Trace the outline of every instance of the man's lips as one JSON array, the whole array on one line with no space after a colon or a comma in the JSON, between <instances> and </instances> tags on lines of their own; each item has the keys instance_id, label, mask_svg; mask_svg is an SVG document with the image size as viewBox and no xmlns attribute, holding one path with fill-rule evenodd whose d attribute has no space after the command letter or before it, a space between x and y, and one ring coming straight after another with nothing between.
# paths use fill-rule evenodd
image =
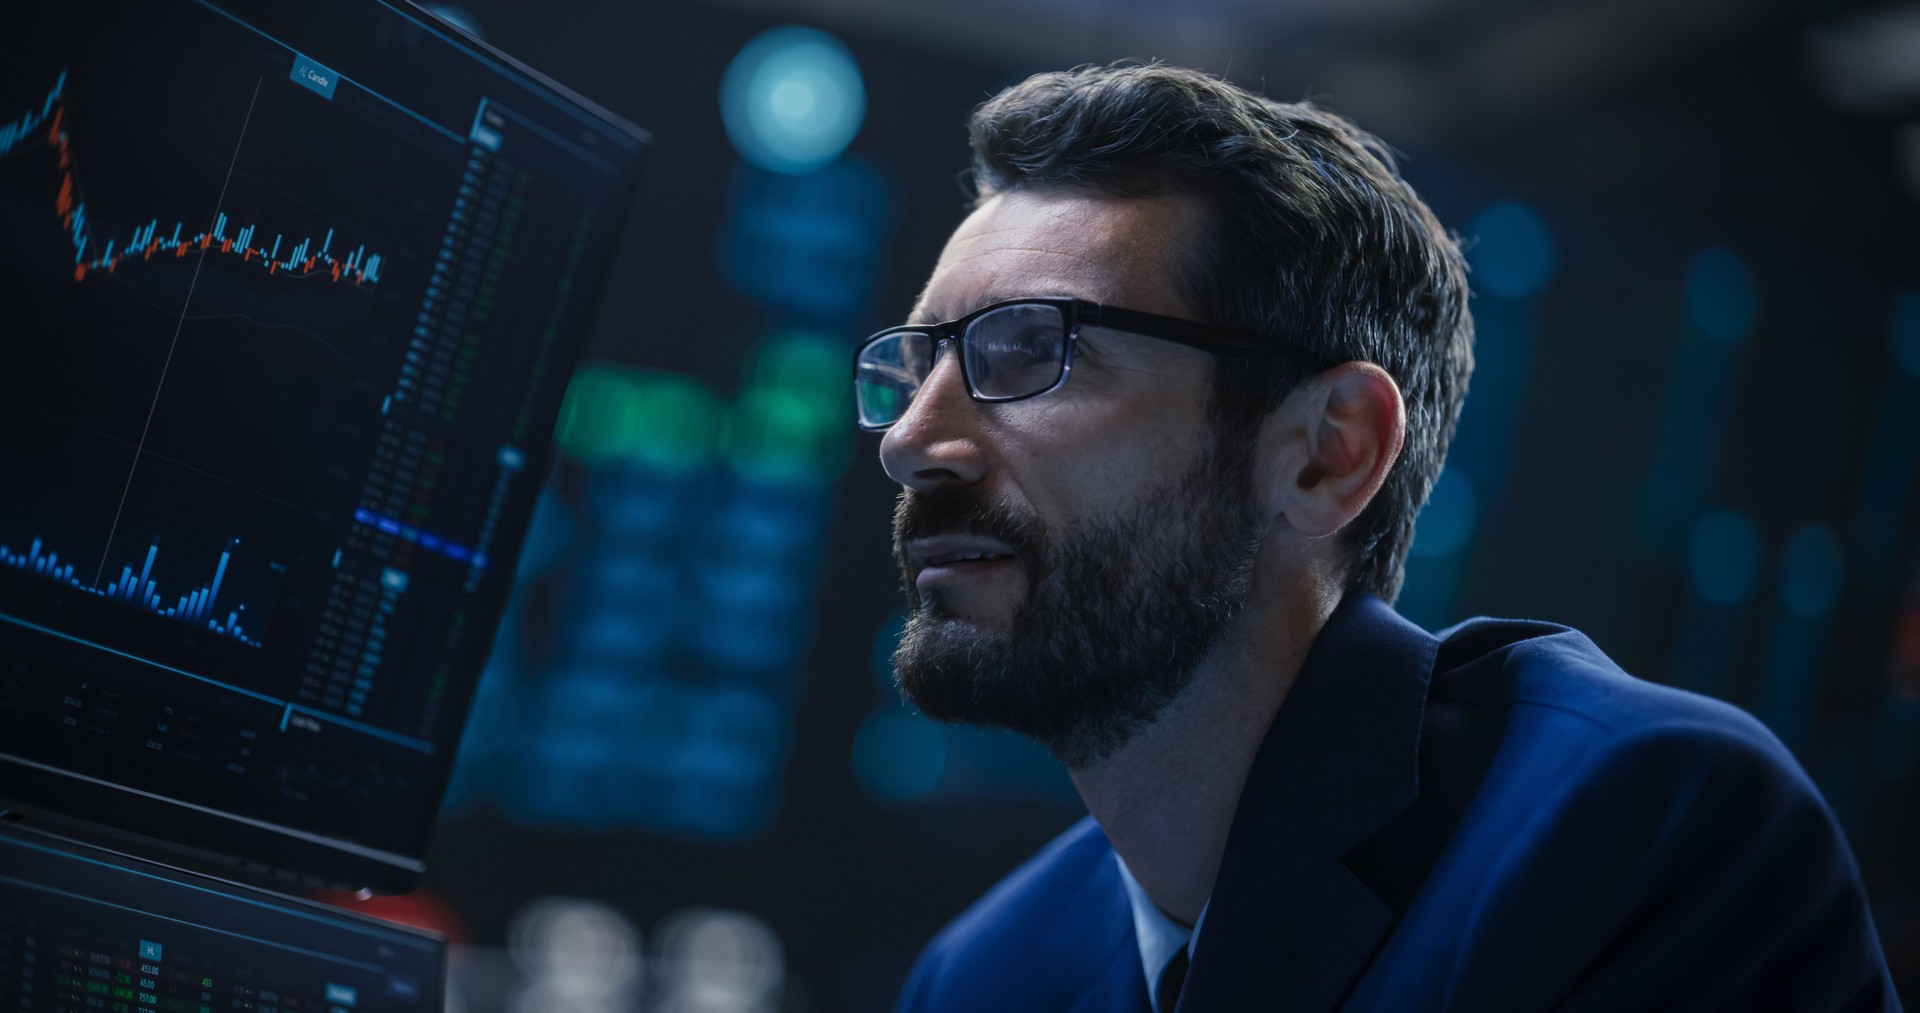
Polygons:
<instances>
[{"instance_id":1,"label":"man's lips","mask_svg":"<svg viewBox=\"0 0 1920 1013\"><path fill-rule=\"evenodd\" d=\"M1012 557L1014 551L1002 541L982 536L958 534L950 534L914 539L907 543L908 556L916 567L941 566L963 562L990 561Z\"/></svg>"},{"instance_id":2,"label":"man's lips","mask_svg":"<svg viewBox=\"0 0 1920 1013\"><path fill-rule=\"evenodd\" d=\"M1011 548L1001 541L983 536L951 534L915 539L907 543L908 558L918 572L914 583L919 590L925 591L945 582L987 572L1017 561Z\"/></svg>"}]
</instances>

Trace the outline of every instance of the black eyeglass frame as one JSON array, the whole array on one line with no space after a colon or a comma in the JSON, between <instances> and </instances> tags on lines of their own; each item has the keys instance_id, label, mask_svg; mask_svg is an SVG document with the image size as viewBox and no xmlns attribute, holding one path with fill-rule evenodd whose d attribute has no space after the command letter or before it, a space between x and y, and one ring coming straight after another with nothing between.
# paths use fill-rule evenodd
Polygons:
<instances>
[{"instance_id":1,"label":"black eyeglass frame","mask_svg":"<svg viewBox=\"0 0 1920 1013\"><path fill-rule=\"evenodd\" d=\"M877 332L859 344L854 353L854 381L860 383L861 360L868 348L885 339L905 333L919 333L933 339L929 376L943 344L952 341L960 353L960 369L969 398L980 403L1009 403L1049 394L1064 385L1071 371L1080 327L1084 324L1113 329L1172 342L1220 356L1263 357L1292 354L1317 369L1325 368L1312 355L1279 341L1192 320L1113 306L1073 297L1036 296L1006 300L989 304L955 320L923 325L900 325ZM976 320L995 311L1023 305L1043 305L1059 309L1065 330L1060 372L1050 385L1030 393L1006 396L983 395L976 386L962 346L967 328ZM881 432L895 424L870 425L856 417L856 425L864 431Z\"/></svg>"}]
</instances>

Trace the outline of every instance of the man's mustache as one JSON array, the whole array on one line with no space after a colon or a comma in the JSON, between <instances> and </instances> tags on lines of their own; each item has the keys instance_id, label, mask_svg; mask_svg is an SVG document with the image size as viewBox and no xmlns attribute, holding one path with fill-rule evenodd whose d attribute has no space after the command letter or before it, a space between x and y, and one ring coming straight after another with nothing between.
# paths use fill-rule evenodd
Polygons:
<instances>
[{"instance_id":1,"label":"man's mustache","mask_svg":"<svg viewBox=\"0 0 1920 1013\"><path fill-rule=\"evenodd\" d=\"M1043 557L1044 525L1034 516L1017 512L1004 504L993 501L964 486L942 486L928 492L903 490L897 500L893 528L893 547L904 572L911 566L905 547L911 540L939 535L964 534L994 539L1008 546L1015 558L1028 567L1030 575Z\"/></svg>"}]
</instances>

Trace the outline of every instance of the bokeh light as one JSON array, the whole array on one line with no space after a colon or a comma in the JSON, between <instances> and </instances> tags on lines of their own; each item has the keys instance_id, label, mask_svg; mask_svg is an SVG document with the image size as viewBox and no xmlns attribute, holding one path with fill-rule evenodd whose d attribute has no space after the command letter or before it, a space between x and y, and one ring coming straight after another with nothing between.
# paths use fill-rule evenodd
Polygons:
<instances>
[{"instance_id":1,"label":"bokeh light","mask_svg":"<svg viewBox=\"0 0 1920 1013\"><path fill-rule=\"evenodd\" d=\"M1780 580L1782 599L1791 613L1802 618L1816 618L1830 612L1838 599L1844 573L1844 562L1839 540L1828 527L1818 524L1806 524L1795 530L1789 537L1782 551Z\"/></svg>"},{"instance_id":2,"label":"bokeh light","mask_svg":"<svg viewBox=\"0 0 1920 1013\"><path fill-rule=\"evenodd\" d=\"M602 902L583 898L547 897L531 901L515 914L508 928L508 946L513 960L525 977L521 990L507 1003L515 1011L597 1010L612 1011L633 1009L629 997L638 992L644 965L638 930L622 915Z\"/></svg>"},{"instance_id":3,"label":"bokeh light","mask_svg":"<svg viewBox=\"0 0 1920 1013\"><path fill-rule=\"evenodd\" d=\"M883 693L891 697L896 693L895 674L892 658L905 631L906 617L904 613L897 612L890 615L882 624L874 640L871 657L871 671L877 685Z\"/></svg>"},{"instance_id":4,"label":"bokeh light","mask_svg":"<svg viewBox=\"0 0 1920 1013\"><path fill-rule=\"evenodd\" d=\"M749 360L746 388L727 414L719 439L721 453L737 472L763 482L831 482L848 468L854 446L847 359L843 345L821 335L786 332L769 338Z\"/></svg>"},{"instance_id":5,"label":"bokeh light","mask_svg":"<svg viewBox=\"0 0 1920 1013\"><path fill-rule=\"evenodd\" d=\"M1427 503L1419 515L1414 542L1408 551L1413 557L1423 559L1443 558L1458 553L1470 543L1476 526L1478 508L1477 497L1471 483L1454 469L1443 470L1436 481Z\"/></svg>"},{"instance_id":6,"label":"bokeh light","mask_svg":"<svg viewBox=\"0 0 1920 1013\"><path fill-rule=\"evenodd\" d=\"M721 109L726 132L742 158L761 169L794 174L810 172L834 162L856 135L864 119L866 100L860 72L853 56L839 40L823 32L797 25L772 29L751 40L731 62L722 80Z\"/></svg>"},{"instance_id":7,"label":"bokeh light","mask_svg":"<svg viewBox=\"0 0 1920 1013\"><path fill-rule=\"evenodd\" d=\"M744 1013L771 1009L785 980L785 953L778 935L760 918L742 911L708 908L687 908L664 917L658 929L659 946L656 956L659 982L664 992L655 1006L664 1013Z\"/></svg>"},{"instance_id":8,"label":"bokeh light","mask_svg":"<svg viewBox=\"0 0 1920 1013\"><path fill-rule=\"evenodd\" d=\"M1552 237L1544 221L1527 205L1512 200L1489 205L1473 217L1466 230L1471 278L1475 288L1481 292L1503 298L1516 299L1537 293L1552 279L1557 268L1557 257Z\"/></svg>"},{"instance_id":9,"label":"bokeh light","mask_svg":"<svg viewBox=\"0 0 1920 1013\"><path fill-rule=\"evenodd\" d=\"M1723 247L1715 247L1697 253L1689 262L1685 282L1685 301L1689 319L1704 334L1717 340L1728 341L1745 338L1754 327L1758 312L1758 294L1755 281L1745 262L1731 250Z\"/></svg>"},{"instance_id":10,"label":"bokeh light","mask_svg":"<svg viewBox=\"0 0 1920 1013\"><path fill-rule=\"evenodd\" d=\"M1690 581L1695 592L1703 599L1715 605L1728 606L1740 604L1750 598L1759 576L1761 561L1761 537L1757 524L1748 514L1735 511L1722 511L1704 515L1695 524L1688 555Z\"/></svg>"},{"instance_id":11,"label":"bokeh light","mask_svg":"<svg viewBox=\"0 0 1920 1013\"><path fill-rule=\"evenodd\" d=\"M863 722L855 738L852 753L854 770L859 784L872 797L883 802L908 802L928 797L938 785L947 763L947 751L942 729L925 718L889 706L876 711Z\"/></svg>"},{"instance_id":12,"label":"bokeh light","mask_svg":"<svg viewBox=\"0 0 1920 1013\"><path fill-rule=\"evenodd\" d=\"M697 466L708 458L722 418L718 399L697 381L681 375L661 373L602 363L583 366L573 376L557 423L556 438L563 451L584 463L622 456L635 456L665 471L680 472Z\"/></svg>"}]
</instances>

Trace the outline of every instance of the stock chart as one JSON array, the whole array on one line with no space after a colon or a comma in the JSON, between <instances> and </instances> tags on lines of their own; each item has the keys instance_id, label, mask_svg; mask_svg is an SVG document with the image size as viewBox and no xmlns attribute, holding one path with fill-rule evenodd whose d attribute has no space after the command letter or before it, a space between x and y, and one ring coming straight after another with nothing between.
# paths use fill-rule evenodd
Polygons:
<instances>
[{"instance_id":1,"label":"stock chart","mask_svg":"<svg viewBox=\"0 0 1920 1013\"><path fill-rule=\"evenodd\" d=\"M10 322L0 406L0 635L7 647L0 738L15 770L80 777L360 848L387 862L418 852L508 579L494 558L511 559L541 483L549 433L640 142L400 10L373 2L349 19L261 4L107 4L84 30L62 29L0 72L0 299Z\"/></svg>"}]
</instances>

